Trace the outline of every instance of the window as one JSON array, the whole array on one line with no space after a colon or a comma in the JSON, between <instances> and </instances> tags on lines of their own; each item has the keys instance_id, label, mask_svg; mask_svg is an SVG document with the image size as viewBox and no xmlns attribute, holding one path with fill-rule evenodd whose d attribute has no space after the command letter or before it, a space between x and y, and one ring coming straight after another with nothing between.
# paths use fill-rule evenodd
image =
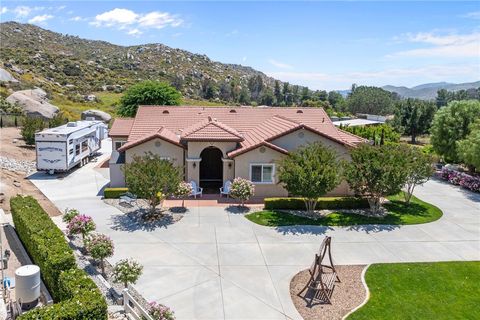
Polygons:
<instances>
[{"instance_id":1,"label":"window","mask_svg":"<svg viewBox=\"0 0 480 320\"><path fill-rule=\"evenodd\" d=\"M75 147L75 154L78 155L80 154L80 146L78 143Z\"/></svg>"},{"instance_id":2,"label":"window","mask_svg":"<svg viewBox=\"0 0 480 320\"><path fill-rule=\"evenodd\" d=\"M69 154L73 154L73 149L70 149L69 152Z\"/></svg>"},{"instance_id":3,"label":"window","mask_svg":"<svg viewBox=\"0 0 480 320\"><path fill-rule=\"evenodd\" d=\"M115 144L115 148L113 149L117 150L127 142L124 141L116 141Z\"/></svg>"},{"instance_id":4,"label":"window","mask_svg":"<svg viewBox=\"0 0 480 320\"><path fill-rule=\"evenodd\" d=\"M274 172L275 170L275 165L273 164L251 164L250 167L250 180L255 183L260 183L269 184L273 183Z\"/></svg>"},{"instance_id":5,"label":"window","mask_svg":"<svg viewBox=\"0 0 480 320\"><path fill-rule=\"evenodd\" d=\"M83 141L81 145L82 149L82 153L88 150L88 141Z\"/></svg>"},{"instance_id":6,"label":"window","mask_svg":"<svg viewBox=\"0 0 480 320\"><path fill-rule=\"evenodd\" d=\"M69 141L69 145L73 144L73 139L72 139L70 140Z\"/></svg>"}]
</instances>

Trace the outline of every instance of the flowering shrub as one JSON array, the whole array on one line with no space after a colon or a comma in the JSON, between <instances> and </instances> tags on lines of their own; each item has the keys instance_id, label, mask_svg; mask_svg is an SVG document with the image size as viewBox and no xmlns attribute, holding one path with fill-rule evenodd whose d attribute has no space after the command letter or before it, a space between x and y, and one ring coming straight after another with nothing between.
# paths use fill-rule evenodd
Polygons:
<instances>
[{"instance_id":1,"label":"flowering shrub","mask_svg":"<svg viewBox=\"0 0 480 320\"><path fill-rule=\"evenodd\" d=\"M139 263L134 260L130 259L122 259L114 266L112 275L114 283L122 283L126 289L129 283L135 284L139 277L141 276L143 268Z\"/></svg>"},{"instance_id":2,"label":"flowering shrub","mask_svg":"<svg viewBox=\"0 0 480 320\"><path fill-rule=\"evenodd\" d=\"M79 215L80 214L78 210L74 209L69 209L67 208L62 218L62 221L66 223L69 223L74 217Z\"/></svg>"},{"instance_id":3,"label":"flowering shrub","mask_svg":"<svg viewBox=\"0 0 480 320\"><path fill-rule=\"evenodd\" d=\"M96 229L96 226L91 217L86 215L78 215L74 217L73 217L67 226L68 233L69 237L77 234L81 234L83 239L85 240L85 238L88 234Z\"/></svg>"},{"instance_id":4,"label":"flowering shrub","mask_svg":"<svg viewBox=\"0 0 480 320\"><path fill-rule=\"evenodd\" d=\"M175 319L174 312L169 308L161 304L159 304L155 302L150 302L149 304L148 311L151 317L156 320L173 320Z\"/></svg>"},{"instance_id":5,"label":"flowering shrub","mask_svg":"<svg viewBox=\"0 0 480 320\"><path fill-rule=\"evenodd\" d=\"M107 236L103 234L93 234L87 238L85 242L85 246L87 251L93 259L100 260L100 266L104 275L104 259L113 255L114 251L114 245L112 240Z\"/></svg>"},{"instance_id":6,"label":"flowering shrub","mask_svg":"<svg viewBox=\"0 0 480 320\"><path fill-rule=\"evenodd\" d=\"M444 167L440 173L440 178L449 181L451 184L458 185L475 192L480 192L480 178L476 177L457 171L450 169Z\"/></svg>"},{"instance_id":7,"label":"flowering shrub","mask_svg":"<svg viewBox=\"0 0 480 320\"><path fill-rule=\"evenodd\" d=\"M238 199L241 201L241 205L243 206L245 201L249 200L254 194L254 186L252 182L246 179L245 179L238 177L233 180L233 181L230 188L230 195L234 198Z\"/></svg>"},{"instance_id":8,"label":"flowering shrub","mask_svg":"<svg viewBox=\"0 0 480 320\"><path fill-rule=\"evenodd\" d=\"M193 189L192 188L191 184L183 181L181 182L180 182L178 187L174 195L180 198L185 197L191 194Z\"/></svg>"}]
</instances>

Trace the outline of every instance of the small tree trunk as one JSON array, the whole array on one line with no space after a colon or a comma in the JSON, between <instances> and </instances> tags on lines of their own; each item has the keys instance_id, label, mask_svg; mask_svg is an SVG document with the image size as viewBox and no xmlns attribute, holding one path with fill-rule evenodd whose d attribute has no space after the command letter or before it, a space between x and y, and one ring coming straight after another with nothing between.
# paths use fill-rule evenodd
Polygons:
<instances>
[{"instance_id":1,"label":"small tree trunk","mask_svg":"<svg viewBox=\"0 0 480 320\"><path fill-rule=\"evenodd\" d=\"M102 275L106 276L105 275L105 271L104 260L103 258L101 259L100 260L100 264Z\"/></svg>"},{"instance_id":2,"label":"small tree trunk","mask_svg":"<svg viewBox=\"0 0 480 320\"><path fill-rule=\"evenodd\" d=\"M370 207L371 212L375 215L376 215L380 212L381 206L381 202L379 197L370 197L372 198L368 198L368 202Z\"/></svg>"},{"instance_id":3,"label":"small tree trunk","mask_svg":"<svg viewBox=\"0 0 480 320\"><path fill-rule=\"evenodd\" d=\"M124 282L124 287L127 288L128 288L128 282Z\"/></svg>"},{"instance_id":4,"label":"small tree trunk","mask_svg":"<svg viewBox=\"0 0 480 320\"><path fill-rule=\"evenodd\" d=\"M410 203L411 197L412 197L415 186L415 184L407 184L407 192L404 193L405 201L406 205L409 205Z\"/></svg>"}]
</instances>

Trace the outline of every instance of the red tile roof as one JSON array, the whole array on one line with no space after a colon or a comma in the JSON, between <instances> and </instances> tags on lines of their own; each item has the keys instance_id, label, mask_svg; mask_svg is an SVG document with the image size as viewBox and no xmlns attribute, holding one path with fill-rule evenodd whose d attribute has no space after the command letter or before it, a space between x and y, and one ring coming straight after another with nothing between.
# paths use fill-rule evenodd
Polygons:
<instances>
[{"instance_id":1,"label":"red tile roof","mask_svg":"<svg viewBox=\"0 0 480 320\"><path fill-rule=\"evenodd\" d=\"M121 148L126 149L127 145L132 146L134 142L142 143L163 130L162 138L173 140L177 145L182 140L206 140L225 139L221 141L239 141L239 148L231 152L228 156L234 156L262 145L270 144L273 139L302 128L316 133L346 146L354 146L366 140L352 134L345 132L334 126L330 119L323 109L319 108L262 107L201 107L179 106L140 106L138 110L128 137L128 143ZM116 120L113 125L111 131L118 132ZM121 121L118 126L124 126Z\"/></svg>"},{"instance_id":2,"label":"red tile roof","mask_svg":"<svg viewBox=\"0 0 480 320\"><path fill-rule=\"evenodd\" d=\"M113 123L111 128L109 132L109 136L112 137L121 137L119 136L125 137L129 136L130 131L134 122L134 118L116 118Z\"/></svg>"},{"instance_id":3,"label":"red tile roof","mask_svg":"<svg viewBox=\"0 0 480 320\"><path fill-rule=\"evenodd\" d=\"M128 139L128 140L129 141L117 150L121 152L126 150L135 146L151 140L157 138L164 140L173 144L175 144L183 148L184 147L180 142L180 140L178 136L177 136L169 130L164 127L160 127L156 132L153 132L144 136L140 139L136 140L132 140Z\"/></svg>"}]
</instances>

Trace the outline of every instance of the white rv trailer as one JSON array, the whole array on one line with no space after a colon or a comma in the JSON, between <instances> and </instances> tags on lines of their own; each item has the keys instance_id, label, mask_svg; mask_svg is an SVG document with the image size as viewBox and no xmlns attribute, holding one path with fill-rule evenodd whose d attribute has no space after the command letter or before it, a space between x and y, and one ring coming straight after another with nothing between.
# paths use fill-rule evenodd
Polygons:
<instances>
[{"instance_id":1,"label":"white rv trailer","mask_svg":"<svg viewBox=\"0 0 480 320\"><path fill-rule=\"evenodd\" d=\"M37 171L49 171L51 174L57 171L64 172L69 170L77 165L81 166L87 163L89 159L101 146L101 142L107 135L107 126L102 122L89 119L80 121L72 122L57 127L44 130L35 134Z\"/></svg>"}]
</instances>

